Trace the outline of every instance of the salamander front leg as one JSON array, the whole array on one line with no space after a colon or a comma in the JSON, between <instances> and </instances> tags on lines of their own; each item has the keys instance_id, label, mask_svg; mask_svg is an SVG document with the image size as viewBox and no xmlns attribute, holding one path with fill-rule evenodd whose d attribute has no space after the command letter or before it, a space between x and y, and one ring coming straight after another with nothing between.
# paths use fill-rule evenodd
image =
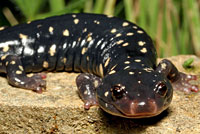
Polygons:
<instances>
[{"instance_id":1,"label":"salamander front leg","mask_svg":"<svg viewBox=\"0 0 200 134\"><path fill-rule=\"evenodd\" d=\"M173 64L173 63L166 59L165 59L161 61L158 66L156 70L161 73L165 74L167 77L171 82L174 89L180 90L188 93L192 92L196 92L200 90L200 87L198 87L198 84L192 84L191 81L196 81L198 78L198 76L194 75L189 75L178 71L176 67Z\"/></svg>"},{"instance_id":2,"label":"salamander front leg","mask_svg":"<svg viewBox=\"0 0 200 134\"><path fill-rule=\"evenodd\" d=\"M92 74L84 73L85 74L80 74L76 79L76 83L78 88L79 94L84 103L84 108L88 110L91 106L98 105L98 102L96 98L96 88L100 85L102 80L98 77Z\"/></svg>"},{"instance_id":3,"label":"salamander front leg","mask_svg":"<svg viewBox=\"0 0 200 134\"><path fill-rule=\"evenodd\" d=\"M4 65L5 65L7 76L8 81L11 85L22 88L31 90L38 93L42 93L46 88L46 83L43 79L47 77L43 74L42 73L34 75L28 77L25 72L23 66L19 57L18 56L8 55L4 61L5 61Z\"/></svg>"}]
</instances>

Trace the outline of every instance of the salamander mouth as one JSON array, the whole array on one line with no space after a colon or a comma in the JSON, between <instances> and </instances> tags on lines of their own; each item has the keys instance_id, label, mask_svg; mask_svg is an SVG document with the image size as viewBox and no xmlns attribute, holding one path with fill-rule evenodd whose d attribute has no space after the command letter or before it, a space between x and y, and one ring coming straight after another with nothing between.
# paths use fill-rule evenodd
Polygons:
<instances>
[{"instance_id":1,"label":"salamander mouth","mask_svg":"<svg viewBox=\"0 0 200 134\"><path fill-rule=\"evenodd\" d=\"M109 103L104 102L102 99L99 99L99 104L102 109L108 113L109 113L115 116L119 116L125 118L147 118L159 115L162 112L167 109L168 106L159 107L154 101L148 101L148 104L146 105L145 106L142 102L138 103L134 103L125 105L121 107L117 107L115 104Z\"/></svg>"}]
</instances>

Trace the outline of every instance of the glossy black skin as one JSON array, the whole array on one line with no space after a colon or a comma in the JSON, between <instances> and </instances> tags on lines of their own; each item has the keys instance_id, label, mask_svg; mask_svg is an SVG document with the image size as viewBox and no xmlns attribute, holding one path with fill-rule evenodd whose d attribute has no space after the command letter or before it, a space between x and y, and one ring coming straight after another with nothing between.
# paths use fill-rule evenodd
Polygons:
<instances>
[{"instance_id":1,"label":"glossy black skin","mask_svg":"<svg viewBox=\"0 0 200 134\"><path fill-rule=\"evenodd\" d=\"M32 22L28 24L23 24L8 28L0 31L0 72L7 73L8 81L11 85L35 91L41 93L46 87L43 75L39 74L29 77L26 76L26 72L39 72L44 70L51 71L64 71L87 72L96 75L86 74L80 75L77 79L77 84L81 97L85 103L85 108L88 109L93 105L98 105L106 111L114 115L130 118L137 118L155 116L167 108L171 102L173 90L168 76L173 74L162 70L174 70L171 68L156 67L156 52L151 39L144 30L134 24L115 17L92 14L66 14L68 15L58 16ZM125 87L123 96L118 99L114 99L111 89L114 85L119 85ZM164 85L164 95L160 95L157 89L160 82ZM178 76L178 72L176 72L175 77ZM170 66L173 63L169 62ZM90 86L86 87L87 83ZM88 91L91 91L89 95ZM143 106L137 106L141 104Z\"/></svg>"}]
</instances>

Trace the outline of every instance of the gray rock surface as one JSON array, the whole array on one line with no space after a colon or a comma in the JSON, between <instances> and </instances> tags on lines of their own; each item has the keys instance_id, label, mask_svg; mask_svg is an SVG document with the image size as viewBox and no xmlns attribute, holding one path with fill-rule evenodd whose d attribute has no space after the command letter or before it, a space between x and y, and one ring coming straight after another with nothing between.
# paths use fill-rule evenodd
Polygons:
<instances>
[{"instance_id":1,"label":"gray rock surface","mask_svg":"<svg viewBox=\"0 0 200 134\"><path fill-rule=\"evenodd\" d=\"M179 91L175 91L172 103L168 109L158 116L152 118L136 120L116 117L107 114L97 107L94 107L87 111L84 110L83 103L78 96L75 81L77 74L64 72L62 73L47 73L47 91L42 94L37 94L33 92L13 87L8 84L6 78L1 75L0 80L0 133L20 133L18 134L27 133L64 133L68 134L70 133L83 134L102 133L109 134L135 134L139 133L150 134L180 134L200 134L200 93L185 94ZM200 59L194 56L177 56L169 58L171 60L176 64L181 71L185 71L181 65L183 61L190 57L194 57L195 61L193 64L195 69L189 70L189 73L195 73L200 75Z\"/></svg>"}]
</instances>

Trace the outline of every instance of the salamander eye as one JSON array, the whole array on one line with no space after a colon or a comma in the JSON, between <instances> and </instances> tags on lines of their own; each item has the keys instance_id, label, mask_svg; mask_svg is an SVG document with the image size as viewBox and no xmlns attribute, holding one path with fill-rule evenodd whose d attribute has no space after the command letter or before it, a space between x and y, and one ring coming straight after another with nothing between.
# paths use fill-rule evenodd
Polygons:
<instances>
[{"instance_id":1,"label":"salamander eye","mask_svg":"<svg viewBox=\"0 0 200 134\"><path fill-rule=\"evenodd\" d=\"M116 85L115 85L111 88L112 96L114 100L122 98L125 92L125 87L119 84L118 84Z\"/></svg>"},{"instance_id":2,"label":"salamander eye","mask_svg":"<svg viewBox=\"0 0 200 134\"><path fill-rule=\"evenodd\" d=\"M157 93L161 96L163 96L161 97L165 96L168 90L168 89L165 83L161 82L160 82L156 85L155 92Z\"/></svg>"}]
</instances>

